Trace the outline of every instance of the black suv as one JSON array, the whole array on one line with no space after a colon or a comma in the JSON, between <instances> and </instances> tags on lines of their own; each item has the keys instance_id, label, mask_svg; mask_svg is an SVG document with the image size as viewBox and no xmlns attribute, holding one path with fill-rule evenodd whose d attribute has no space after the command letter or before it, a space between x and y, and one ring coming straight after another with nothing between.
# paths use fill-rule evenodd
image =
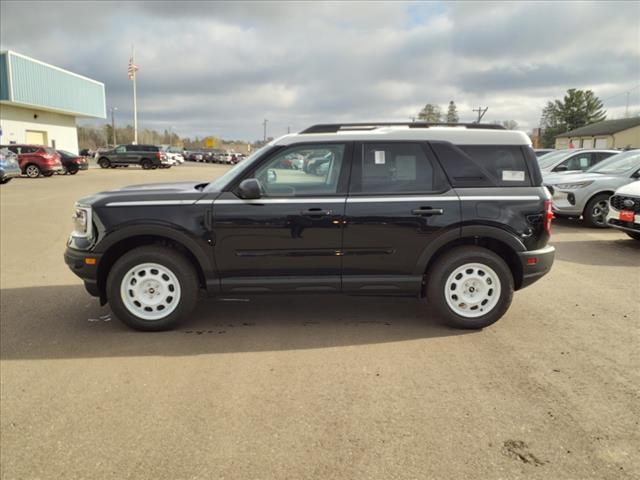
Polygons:
<instances>
[{"instance_id":1,"label":"black suv","mask_svg":"<svg viewBox=\"0 0 640 480\"><path fill-rule=\"evenodd\" d=\"M160 330L172 327L193 309L199 294L248 295L263 293L331 293L425 297L449 325L461 328L482 328L498 320L508 309L514 291L533 283L551 269L555 249L548 245L552 215L550 197L543 183L536 158L526 134L496 126L473 124L451 127L423 123L315 125L300 133L276 139L214 181L134 186L81 199L76 205L75 230L69 238L64 261L84 282L89 293L111 303L112 311L129 326L142 330ZM284 158L293 154L324 160L313 173L282 167Z\"/></svg>"},{"instance_id":2,"label":"black suv","mask_svg":"<svg viewBox=\"0 0 640 480\"><path fill-rule=\"evenodd\" d=\"M98 158L98 165L102 168L114 168L120 166L139 165L144 169L170 168L170 165L166 156L162 151L160 147L153 145L119 145L110 150L100 152Z\"/></svg>"}]
</instances>

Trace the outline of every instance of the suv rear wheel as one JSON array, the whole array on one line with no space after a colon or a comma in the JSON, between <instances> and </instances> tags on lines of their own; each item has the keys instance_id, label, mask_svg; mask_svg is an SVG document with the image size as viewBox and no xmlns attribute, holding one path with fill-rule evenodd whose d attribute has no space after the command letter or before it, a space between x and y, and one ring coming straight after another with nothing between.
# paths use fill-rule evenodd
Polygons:
<instances>
[{"instance_id":1,"label":"suv rear wheel","mask_svg":"<svg viewBox=\"0 0 640 480\"><path fill-rule=\"evenodd\" d=\"M502 317L509 307L513 296L514 284L512 273L502 258L486 248L471 246L464 246L455 248L441 257L429 271L427 279L427 298L439 313L446 324L454 328L471 329L480 329L492 324Z\"/></svg>"},{"instance_id":2,"label":"suv rear wheel","mask_svg":"<svg viewBox=\"0 0 640 480\"><path fill-rule=\"evenodd\" d=\"M171 248L156 246L143 246L129 251L116 261L108 275L106 288L109 301L116 316L126 324L134 329L146 331L157 331L169 329L176 325L181 318L191 312L197 302L198 288L197 277L193 267L185 257Z\"/></svg>"},{"instance_id":3,"label":"suv rear wheel","mask_svg":"<svg viewBox=\"0 0 640 480\"><path fill-rule=\"evenodd\" d=\"M99 159L98 163L100 167L104 169L109 168L111 164L108 158L104 157L103 157Z\"/></svg>"},{"instance_id":4,"label":"suv rear wheel","mask_svg":"<svg viewBox=\"0 0 640 480\"><path fill-rule=\"evenodd\" d=\"M143 169L151 169L152 167L152 162L148 159L142 159L140 164Z\"/></svg>"},{"instance_id":5,"label":"suv rear wheel","mask_svg":"<svg viewBox=\"0 0 640 480\"><path fill-rule=\"evenodd\" d=\"M41 175L41 171L39 167L38 166L34 164L29 164L25 169L25 174L30 178L36 178L40 176Z\"/></svg>"}]
</instances>

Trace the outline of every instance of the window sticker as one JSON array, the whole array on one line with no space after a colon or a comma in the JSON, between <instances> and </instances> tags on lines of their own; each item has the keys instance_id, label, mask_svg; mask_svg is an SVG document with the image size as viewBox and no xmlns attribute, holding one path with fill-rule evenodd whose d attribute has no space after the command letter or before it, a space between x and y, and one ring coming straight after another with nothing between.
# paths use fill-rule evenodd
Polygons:
<instances>
[{"instance_id":1,"label":"window sticker","mask_svg":"<svg viewBox=\"0 0 640 480\"><path fill-rule=\"evenodd\" d=\"M525 172L521 171L503 170L502 175L502 180L505 181L524 181L525 179Z\"/></svg>"},{"instance_id":2,"label":"window sticker","mask_svg":"<svg viewBox=\"0 0 640 480\"><path fill-rule=\"evenodd\" d=\"M374 151L374 161L376 165L384 165L385 163L385 152L384 150L382 151Z\"/></svg>"}]
</instances>

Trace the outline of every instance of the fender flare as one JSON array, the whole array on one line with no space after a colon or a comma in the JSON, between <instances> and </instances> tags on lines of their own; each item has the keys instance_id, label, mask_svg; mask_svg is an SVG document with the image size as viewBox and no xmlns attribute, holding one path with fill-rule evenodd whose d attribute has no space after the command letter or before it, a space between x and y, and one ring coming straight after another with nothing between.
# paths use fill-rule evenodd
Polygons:
<instances>
[{"instance_id":1,"label":"fender flare","mask_svg":"<svg viewBox=\"0 0 640 480\"><path fill-rule=\"evenodd\" d=\"M163 237L174 241L182 245L194 256L205 276L205 280L216 275L216 269L213 260L213 256L210 246L208 251L203 248L194 238L188 235L181 229L167 225L159 224L147 224L143 225L132 225L123 227L113 231L105 236L99 243L96 253L105 253L114 245L128 238L139 236L152 236Z\"/></svg>"},{"instance_id":2,"label":"fender flare","mask_svg":"<svg viewBox=\"0 0 640 480\"><path fill-rule=\"evenodd\" d=\"M431 259L436 252L448 244L460 239L482 237L497 240L505 244L517 252L527 251L525 245L514 235L499 227L487 225L463 225L446 231L430 242L423 251L418 260L414 272L415 275L423 275Z\"/></svg>"}]
</instances>

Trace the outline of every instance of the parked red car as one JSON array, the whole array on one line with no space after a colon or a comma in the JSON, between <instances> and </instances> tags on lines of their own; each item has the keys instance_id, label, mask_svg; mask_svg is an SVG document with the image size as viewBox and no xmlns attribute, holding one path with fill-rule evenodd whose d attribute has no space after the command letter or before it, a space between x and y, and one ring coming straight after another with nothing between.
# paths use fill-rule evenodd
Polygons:
<instances>
[{"instance_id":1,"label":"parked red car","mask_svg":"<svg viewBox=\"0 0 640 480\"><path fill-rule=\"evenodd\" d=\"M0 146L3 148L7 148L14 153L18 155L18 162L22 173L31 178L36 178L43 174L46 178L56 173L61 173L64 171L60 156L55 149L49 147L36 145L11 144Z\"/></svg>"}]
</instances>

